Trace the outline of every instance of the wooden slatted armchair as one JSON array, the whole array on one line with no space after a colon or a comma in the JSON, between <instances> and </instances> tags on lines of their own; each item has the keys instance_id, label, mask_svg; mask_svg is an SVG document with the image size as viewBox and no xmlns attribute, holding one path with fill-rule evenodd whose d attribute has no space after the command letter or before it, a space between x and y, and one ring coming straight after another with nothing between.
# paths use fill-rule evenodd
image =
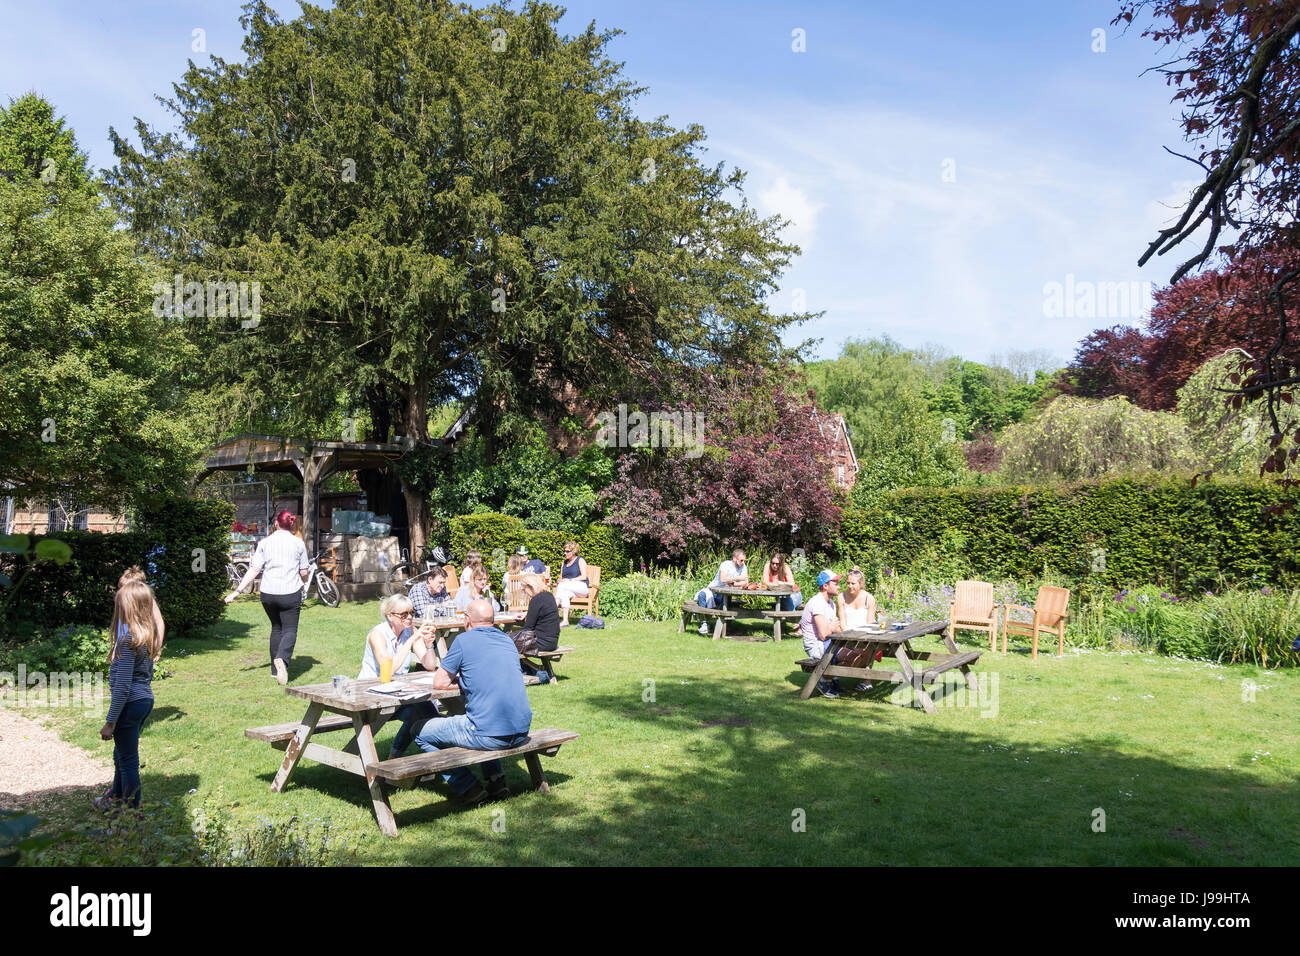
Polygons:
<instances>
[{"instance_id":1,"label":"wooden slatted armchair","mask_svg":"<svg viewBox=\"0 0 1300 956\"><path fill-rule=\"evenodd\" d=\"M991 651L995 649L997 628L997 610L994 602L993 587L991 583L976 581L964 581L956 583L954 600L950 605L950 633L955 640L958 628L988 632Z\"/></svg>"},{"instance_id":2,"label":"wooden slatted armchair","mask_svg":"<svg viewBox=\"0 0 1300 956\"><path fill-rule=\"evenodd\" d=\"M587 564L587 577L589 590L587 595L583 597L573 597L570 602L570 610L577 609L585 610L588 614L598 617L598 600L601 570L599 566Z\"/></svg>"},{"instance_id":3,"label":"wooden slatted armchair","mask_svg":"<svg viewBox=\"0 0 1300 956\"><path fill-rule=\"evenodd\" d=\"M529 599L523 585L523 573L519 572L506 574L506 595L507 609L513 611L522 611L527 610Z\"/></svg>"},{"instance_id":4,"label":"wooden slatted armchair","mask_svg":"<svg viewBox=\"0 0 1300 956\"><path fill-rule=\"evenodd\" d=\"M1008 633L1024 636L1032 636L1032 659L1037 657L1040 633L1055 634L1058 639L1058 656L1063 655L1064 631L1069 614L1067 609L1071 591L1067 588L1044 586L1039 589L1034 608L1012 604L1001 605L1003 611L1002 650L1006 653ZM1010 613L1013 609L1030 613L1033 618L1029 621L1012 620Z\"/></svg>"},{"instance_id":5,"label":"wooden slatted armchair","mask_svg":"<svg viewBox=\"0 0 1300 956\"><path fill-rule=\"evenodd\" d=\"M454 564L447 564L442 567L447 576L445 586L449 597L454 597L460 585L458 572Z\"/></svg>"}]
</instances>

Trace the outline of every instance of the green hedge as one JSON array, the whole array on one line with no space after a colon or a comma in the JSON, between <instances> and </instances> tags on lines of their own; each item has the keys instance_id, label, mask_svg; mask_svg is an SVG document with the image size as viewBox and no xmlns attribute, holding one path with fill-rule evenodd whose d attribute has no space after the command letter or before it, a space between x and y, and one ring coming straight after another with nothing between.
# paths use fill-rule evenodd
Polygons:
<instances>
[{"instance_id":1,"label":"green hedge","mask_svg":"<svg viewBox=\"0 0 1300 956\"><path fill-rule=\"evenodd\" d=\"M480 513L455 517L449 521L450 545L453 559L460 563L469 550L480 550L486 557L499 547L508 556L522 544L529 549L530 556L540 559L556 574L563 559L563 545L570 539L578 540L584 560L602 568L602 581L627 572L629 559L621 535L617 530L598 523L589 524L580 535L574 536L562 531L527 529L519 517L495 513Z\"/></svg>"},{"instance_id":2,"label":"green hedge","mask_svg":"<svg viewBox=\"0 0 1300 956\"><path fill-rule=\"evenodd\" d=\"M1117 589L1133 582L1154 583L1180 595L1213 588L1220 583L1293 586L1300 581L1300 505L1284 513L1275 506L1300 502L1300 492L1259 483L1217 481L1200 483L1194 488L1185 480L1145 482L1122 480L1060 488L912 489L889 496L876 508L846 508L836 544L837 557L872 572L885 568L922 572L972 573L983 577L1024 579L1053 573L1095 587Z\"/></svg>"},{"instance_id":3,"label":"green hedge","mask_svg":"<svg viewBox=\"0 0 1300 956\"><path fill-rule=\"evenodd\" d=\"M223 610L222 597L228 585L226 573L233 508L225 502L202 499L178 499L137 515L136 530L120 533L69 531L47 536L66 542L72 550L71 560L61 566L49 561L38 562L26 575L7 614L6 631L16 636L68 625L108 626L118 578L127 567L140 565L154 589L170 635L219 620ZM0 554L0 569L16 580L21 573L19 558ZM198 570L199 560L196 549L202 552L202 570Z\"/></svg>"}]
</instances>

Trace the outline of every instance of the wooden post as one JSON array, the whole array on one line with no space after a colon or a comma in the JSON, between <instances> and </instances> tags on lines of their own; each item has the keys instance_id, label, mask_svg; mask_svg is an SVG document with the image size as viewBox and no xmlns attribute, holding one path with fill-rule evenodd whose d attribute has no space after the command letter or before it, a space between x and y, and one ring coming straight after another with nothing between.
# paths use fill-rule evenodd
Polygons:
<instances>
[{"instance_id":1,"label":"wooden post","mask_svg":"<svg viewBox=\"0 0 1300 956\"><path fill-rule=\"evenodd\" d=\"M316 537L320 484L337 471L337 452L329 450L314 451L310 445L305 448L290 453L303 484L303 506L302 523L303 539L310 557L319 549Z\"/></svg>"}]
</instances>

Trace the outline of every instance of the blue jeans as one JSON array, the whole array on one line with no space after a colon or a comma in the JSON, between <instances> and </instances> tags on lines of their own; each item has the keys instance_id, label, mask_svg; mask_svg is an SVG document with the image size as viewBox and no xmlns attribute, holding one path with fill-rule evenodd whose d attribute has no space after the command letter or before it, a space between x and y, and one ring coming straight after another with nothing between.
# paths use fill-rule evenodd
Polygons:
<instances>
[{"instance_id":1,"label":"blue jeans","mask_svg":"<svg viewBox=\"0 0 1300 956\"><path fill-rule=\"evenodd\" d=\"M123 800L132 807L139 807L141 786L139 771L139 740L143 724L155 704L152 699L139 699L126 704L120 713L113 732L114 746L114 775L109 797L115 800Z\"/></svg>"},{"instance_id":2,"label":"blue jeans","mask_svg":"<svg viewBox=\"0 0 1300 956\"><path fill-rule=\"evenodd\" d=\"M779 609L783 611L794 611L802 601L802 595L800 591L795 590L788 596L782 596L779 600Z\"/></svg>"},{"instance_id":3,"label":"blue jeans","mask_svg":"<svg viewBox=\"0 0 1300 956\"><path fill-rule=\"evenodd\" d=\"M502 737L481 735L474 731L466 714L428 720L420 727L415 738L415 744L427 753L448 747L460 747L487 751L507 749L522 745L528 738L528 732ZM443 774L444 779L458 795L464 795L477 781L469 767L460 767ZM481 764L486 781L504 775L500 760L491 760Z\"/></svg>"},{"instance_id":4,"label":"blue jeans","mask_svg":"<svg viewBox=\"0 0 1300 956\"><path fill-rule=\"evenodd\" d=\"M697 604L701 607L706 608L716 608L718 605L718 600L707 587L698 592L695 599Z\"/></svg>"},{"instance_id":5,"label":"blue jeans","mask_svg":"<svg viewBox=\"0 0 1300 956\"><path fill-rule=\"evenodd\" d=\"M400 721L401 725L395 738L390 753L390 759L402 756L408 748L414 736L417 727L424 722L440 715L431 700L418 703L405 705L397 710L393 719Z\"/></svg>"}]
</instances>

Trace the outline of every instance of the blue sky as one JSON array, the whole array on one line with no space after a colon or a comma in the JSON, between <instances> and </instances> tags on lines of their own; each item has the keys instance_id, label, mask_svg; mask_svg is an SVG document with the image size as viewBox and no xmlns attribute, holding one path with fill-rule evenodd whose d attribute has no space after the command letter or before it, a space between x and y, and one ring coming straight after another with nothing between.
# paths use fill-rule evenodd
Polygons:
<instances>
[{"instance_id":1,"label":"blue sky","mask_svg":"<svg viewBox=\"0 0 1300 956\"><path fill-rule=\"evenodd\" d=\"M760 211L792 220L787 235L803 247L774 297L774 307L786 311L799 300L825 316L792 332L790 339L818 338L817 357L832 357L846 338L888 335L909 347L935 343L976 361L1014 349L1045 349L1065 361L1080 338L1097 327L1142 320L1133 307L1121 315L1048 315L1044 287L1050 283L1166 282L1177 263L1169 255L1139 270L1135 261L1196 180L1196 168L1161 149L1181 147L1177 112L1161 76L1139 76L1164 53L1135 29L1111 28L1117 0L934 0L925 4L886 2L735 3L706 0L585 0L569 3L562 27L577 33L590 21L626 32L609 47L630 78L649 89L638 103L643 116L667 115L676 126L699 122L709 133L707 159L747 170L746 196ZM73 127L96 169L113 163L106 130L131 131L135 115L156 126L169 120L152 96L168 93L193 53L193 30L202 28L207 52L232 60L240 58L239 1L97 2L0 0L0 96L11 97L33 89L50 99ZM804 52L793 51L795 30L803 31ZM1097 29L1104 30L1105 52L1095 52ZM297 3L278 2L276 8L291 17Z\"/></svg>"}]
</instances>

